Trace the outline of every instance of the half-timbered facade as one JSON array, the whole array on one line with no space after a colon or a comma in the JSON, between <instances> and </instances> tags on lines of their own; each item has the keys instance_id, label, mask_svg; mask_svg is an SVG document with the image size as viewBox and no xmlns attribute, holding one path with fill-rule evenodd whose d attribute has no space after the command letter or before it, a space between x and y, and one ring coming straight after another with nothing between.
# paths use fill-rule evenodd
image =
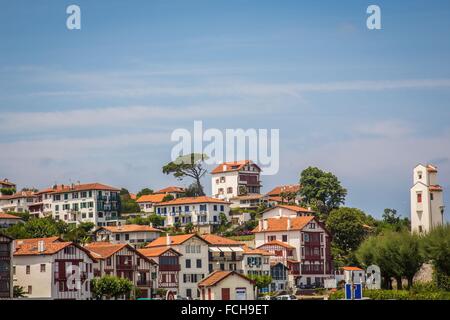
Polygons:
<instances>
[{"instance_id":1,"label":"half-timbered facade","mask_svg":"<svg viewBox=\"0 0 450 320\"><path fill-rule=\"evenodd\" d=\"M158 288L169 290L174 293L179 293L179 275L181 267L180 266L180 257L182 254L175 250L171 248L166 246L167 247L158 247L138 249L138 252L145 256L154 260L158 265L158 273L157 277L158 281L157 284Z\"/></svg>"},{"instance_id":2,"label":"half-timbered facade","mask_svg":"<svg viewBox=\"0 0 450 320\"><path fill-rule=\"evenodd\" d=\"M9 299L13 297L13 275L12 271L13 269L12 265L13 243L14 243L12 238L0 234L0 299Z\"/></svg>"},{"instance_id":3,"label":"half-timbered facade","mask_svg":"<svg viewBox=\"0 0 450 320\"><path fill-rule=\"evenodd\" d=\"M219 236L211 234L206 234L201 237L209 243L209 272L218 271L216 270L225 271L235 271L239 273L243 274L244 272L242 265L244 257L243 253L244 251L244 244L240 242L224 237Z\"/></svg>"},{"instance_id":4,"label":"half-timbered facade","mask_svg":"<svg viewBox=\"0 0 450 320\"><path fill-rule=\"evenodd\" d=\"M281 262L289 268L289 276L294 279L290 283L297 286L314 284L319 285L323 284L324 279L333 274L333 265L331 256L330 245L331 238L328 232L323 225L313 216L302 216L298 217L279 217L260 220L259 225L253 231L257 248L267 250L274 254L272 261L277 262Z\"/></svg>"},{"instance_id":5,"label":"half-timbered facade","mask_svg":"<svg viewBox=\"0 0 450 320\"><path fill-rule=\"evenodd\" d=\"M200 298L200 292L198 289L198 283L208 275L208 249L209 243L199 236L195 234L188 234L184 235L180 235L161 237L147 245L147 248L170 247L182 254L179 259L181 267L179 275L179 293L178 295L189 298Z\"/></svg>"},{"instance_id":6,"label":"half-timbered facade","mask_svg":"<svg viewBox=\"0 0 450 320\"><path fill-rule=\"evenodd\" d=\"M107 275L112 275L130 280L139 290L139 297L148 298L154 296L157 285L157 263L153 260L145 256L136 250L131 246L127 244L114 244L106 242L94 242L85 246L85 247L97 261L94 265L94 277L100 277Z\"/></svg>"},{"instance_id":7,"label":"half-timbered facade","mask_svg":"<svg viewBox=\"0 0 450 320\"><path fill-rule=\"evenodd\" d=\"M91 298L90 281L93 277L93 264L95 260L87 250L71 242L62 242L57 236L52 238L22 239L15 241L15 250L13 255L14 273L14 284L23 287L26 293L26 297L36 299L72 299L83 300Z\"/></svg>"}]
</instances>

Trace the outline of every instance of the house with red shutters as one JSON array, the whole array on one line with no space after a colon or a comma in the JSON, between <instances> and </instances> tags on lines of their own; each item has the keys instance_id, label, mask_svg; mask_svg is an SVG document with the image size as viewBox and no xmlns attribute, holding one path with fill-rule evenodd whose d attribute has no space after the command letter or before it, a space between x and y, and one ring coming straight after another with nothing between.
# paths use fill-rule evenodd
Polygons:
<instances>
[{"instance_id":1,"label":"house with red shutters","mask_svg":"<svg viewBox=\"0 0 450 320\"><path fill-rule=\"evenodd\" d=\"M127 244L115 244L107 242L94 242L84 246L96 260L94 264L94 277L100 277L107 275L112 275L130 280L139 290L139 297L146 298L154 297L157 286L157 263L152 259L143 255L131 246Z\"/></svg>"},{"instance_id":2,"label":"house with red shutters","mask_svg":"<svg viewBox=\"0 0 450 320\"><path fill-rule=\"evenodd\" d=\"M144 256L153 260L158 264L157 284L157 288L169 290L175 294L179 294L179 283L180 281L179 276L181 268L180 263L180 257L183 255L174 249L167 246L161 247L155 247L138 249L137 251Z\"/></svg>"},{"instance_id":3,"label":"house with red shutters","mask_svg":"<svg viewBox=\"0 0 450 320\"><path fill-rule=\"evenodd\" d=\"M314 216L293 216L283 217L279 216L260 220L258 226L252 231L255 235L255 244L257 248L266 250L274 254L271 258L272 263L283 263L289 270L288 283L290 287L296 287L314 284L318 286L323 284L325 279L333 275L333 262L331 256L331 238L329 233L321 222Z\"/></svg>"}]
</instances>

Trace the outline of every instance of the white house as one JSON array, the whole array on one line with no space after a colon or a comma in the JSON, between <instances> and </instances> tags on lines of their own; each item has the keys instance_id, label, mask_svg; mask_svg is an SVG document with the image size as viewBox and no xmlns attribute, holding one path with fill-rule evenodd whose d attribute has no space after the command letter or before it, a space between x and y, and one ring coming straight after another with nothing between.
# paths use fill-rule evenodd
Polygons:
<instances>
[{"instance_id":1,"label":"white house","mask_svg":"<svg viewBox=\"0 0 450 320\"><path fill-rule=\"evenodd\" d=\"M248 275L270 275L270 258L273 254L266 250L258 249L254 249L244 245L243 248L243 255L242 266L243 274Z\"/></svg>"},{"instance_id":2,"label":"white house","mask_svg":"<svg viewBox=\"0 0 450 320\"><path fill-rule=\"evenodd\" d=\"M443 188L437 184L437 167L432 165L427 165L427 166L419 164L414 168L413 185L410 192L411 198L411 228L412 232L424 233L429 232L432 228L444 224L444 213Z\"/></svg>"},{"instance_id":3,"label":"white house","mask_svg":"<svg viewBox=\"0 0 450 320\"><path fill-rule=\"evenodd\" d=\"M301 200L300 191L300 184L293 184L291 185L281 185L274 188L270 191L264 196L264 200L270 205L284 204L291 203L299 204Z\"/></svg>"},{"instance_id":4,"label":"white house","mask_svg":"<svg viewBox=\"0 0 450 320\"><path fill-rule=\"evenodd\" d=\"M146 246L146 248L155 248L168 247L172 248L181 254L179 261L181 268L179 275L179 295L188 298L200 298L200 292L198 289L198 283L209 274L208 267L208 242L207 242L199 236L195 234L186 234L184 235L180 235L161 237L155 240Z\"/></svg>"},{"instance_id":5,"label":"white house","mask_svg":"<svg viewBox=\"0 0 450 320\"><path fill-rule=\"evenodd\" d=\"M21 218L17 216L0 212L0 229L3 228L8 228L16 224L21 223L23 222Z\"/></svg>"},{"instance_id":6,"label":"white house","mask_svg":"<svg viewBox=\"0 0 450 320\"><path fill-rule=\"evenodd\" d=\"M307 208L304 208L297 205L290 205L280 204L273 207L269 208L262 212L262 218L265 219L279 217L291 217L306 216L313 215L314 213L311 209Z\"/></svg>"},{"instance_id":7,"label":"white house","mask_svg":"<svg viewBox=\"0 0 450 320\"><path fill-rule=\"evenodd\" d=\"M114 244L129 244L136 247L152 241L159 237L162 231L151 226L143 225L135 225L132 224L128 225L108 226L100 227L95 231L96 241L106 242L110 242Z\"/></svg>"},{"instance_id":8,"label":"white house","mask_svg":"<svg viewBox=\"0 0 450 320\"><path fill-rule=\"evenodd\" d=\"M141 211L141 212L150 213L154 213L154 206L157 204L161 203L166 195L167 194L161 193L157 193L159 194L144 195L138 198L136 201L140 207Z\"/></svg>"},{"instance_id":9,"label":"white house","mask_svg":"<svg viewBox=\"0 0 450 320\"><path fill-rule=\"evenodd\" d=\"M198 285L201 291L201 300L255 300L255 283L245 276L234 271L215 271L206 278L201 281Z\"/></svg>"},{"instance_id":10,"label":"white house","mask_svg":"<svg viewBox=\"0 0 450 320\"><path fill-rule=\"evenodd\" d=\"M68 186L62 185L58 186L56 185L39 193L41 197L41 211L43 215L51 215L54 219L63 221L70 224L78 224L82 222L91 222L98 226L118 225L119 221L120 202L119 189L98 183L91 183L89 184L73 184Z\"/></svg>"},{"instance_id":11,"label":"white house","mask_svg":"<svg viewBox=\"0 0 450 320\"><path fill-rule=\"evenodd\" d=\"M214 225L220 225L220 214L223 213L229 220L230 203L226 201L205 196L201 196L199 197L191 197L179 198L169 201L161 203L155 205L156 214L160 215L165 218L165 227L168 227L176 225L184 226L187 224L192 223L200 233L210 233L212 230Z\"/></svg>"},{"instance_id":12,"label":"white house","mask_svg":"<svg viewBox=\"0 0 450 320\"><path fill-rule=\"evenodd\" d=\"M261 168L249 160L241 160L243 161L228 162L224 162L211 171L212 181L212 193L213 197L226 200L240 196L254 194L260 194L261 186L260 174Z\"/></svg>"},{"instance_id":13,"label":"white house","mask_svg":"<svg viewBox=\"0 0 450 320\"><path fill-rule=\"evenodd\" d=\"M185 189L181 187L174 186L170 186L156 191L154 194L163 194L164 196L169 194L176 198L183 196L185 192Z\"/></svg>"},{"instance_id":14,"label":"white house","mask_svg":"<svg viewBox=\"0 0 450 320\"><path fill-rule=\"evenodd\" d=\"M209 243L209 273L217 270L226 271L235 271L239 273L244 273L242 266L242 264L244 257L243 253L244 251L244 244L240 242L224 237L219 236L214 234L205 234L201 237Z\"/></svg>"},{"instance_id":15,"label":"white house","mask_svg":"<svg viewBox=\"0 0 450 320\"><path fill-rule=\"evenodd\" d=\"M29 211L30 206L37 202L37 198L33 191L21 191L11 195L5 195L0 197L0 211L5 212L16 212L20 213Z\"/></svg>"},{"instance_id":16,"label":"white house","mask_svg":"<svg viewBox=\"0 0 450 320\"><path fill-rule=\"evenodd\" d=\"M91 298L90 281L93 277L93 264L95 260L86 249L72 242L63 242L57 237L50 238L20 239L15 241L15 250L13 256L13 263L14 285L20 286L24 288L26 293L26 297L36 299L72 299L83 300Z\"/></svg>"},{"instance_id":17,"label":"white house","mask_svg":"<svg viewBox=\"0 0 450 320\"><path fill-rule=\"evenodd\" d=\"M15 184L11 182L8 179L4 178L6 179L0 180L0 196L5 195L7 195L2 193L2 189L8 189L8 191L15 192L16 188L16 184Z\"/></svg>"},{"instance_id":18,"label":"white house","mask_svg":"<svg viewBox=\"0 0 450 320\"><path fill-rule=\"evenodd\" d=\"M331 256L330 239L330 235L323 225L313 216L301 216L299 217L279 217L259 220L259 225L252 231L255 235L255 242L256 248L267 250L275 255L270 259L274 262L282 262L288 267L290 276L292 276L293 284L297 286L304 284L311 285L313 282L318 285L322 284L324 279L333 274L333 265Z\"/></svg>"}]
</instances>

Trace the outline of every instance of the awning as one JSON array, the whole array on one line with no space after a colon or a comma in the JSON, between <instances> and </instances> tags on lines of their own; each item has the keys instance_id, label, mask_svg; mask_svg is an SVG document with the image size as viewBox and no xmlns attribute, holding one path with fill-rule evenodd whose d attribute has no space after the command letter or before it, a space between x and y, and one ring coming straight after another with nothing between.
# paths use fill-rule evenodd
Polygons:
<instances>
[{"instance_id":1,"label":"awning","mask_svg":"<svg viewBox=\"0 0 450 320\"><path fill-rule=\"evenodd\" d=\"M209 247L209 250L213 252L220 252L220 249L216 247Z\"/></svg>"},{"instance_id":2,"label":"awning","mask_svg":"<svg viewBox=\"0 0 450 320\"><path fill-rule=\"evenodd\" d=\"M229 247L219 247L220 251L225 252L232 252L231 248Z\"/></svg>"},{"instance_id":3,"label":"awning","mask_svg":"<svg viewBox=\"0 0 450 320\"><path fill-rule=\"evenodd\" d=\"M230 247L232 251L237 252L243 252L244 250L240 247Z\"/></svg>"}]
</instances>

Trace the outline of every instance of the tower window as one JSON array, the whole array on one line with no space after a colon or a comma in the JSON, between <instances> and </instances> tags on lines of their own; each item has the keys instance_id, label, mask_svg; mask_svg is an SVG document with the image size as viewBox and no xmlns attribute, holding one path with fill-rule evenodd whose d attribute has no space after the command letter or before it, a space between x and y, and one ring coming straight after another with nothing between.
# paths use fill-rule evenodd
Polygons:
<instances>
[{"instance_id":1,"label":"tower window","mask_svg":"<svg viewBox=\"0 0 450 320\"><path fill-rule=\"evenodd\" d=\"M434 196L433 193L430 193L430 200L434 200Z\"/></svg>"},{"instance_id":2,"label":"tower window","mask_svg":"<svg viewBox=\"0 0 450 320\"><path fill-rule=\"evenodd\" d=\"M423 194L419 193L417 195L417 203L422 203L422 195Z\"/></svg>"}]
</instances>

